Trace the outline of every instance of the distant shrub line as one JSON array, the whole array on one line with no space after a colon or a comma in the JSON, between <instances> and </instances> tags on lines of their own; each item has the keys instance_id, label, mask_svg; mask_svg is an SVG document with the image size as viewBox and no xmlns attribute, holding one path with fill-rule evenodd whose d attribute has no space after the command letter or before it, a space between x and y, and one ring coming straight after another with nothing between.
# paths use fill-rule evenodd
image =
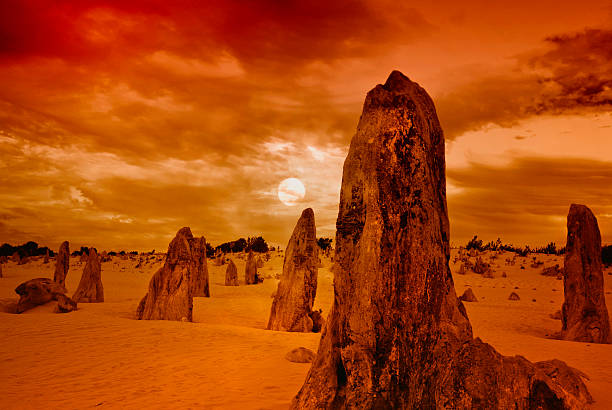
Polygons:
<instances>
[{"instance_id":1,"label":"distant shrub line","mask_svg":"<svg viewBox=\"0 0 612 410\"><path fill-rule=\"evenodd\" d=\"M542 247L530 248L529 246L521 247L516 247L511 244L503 244L500 238L495 241L491 241L485 244L476 235L471 239L470 239L465 247L468 250L474 249L480 251L485 251L489 250L494 251L503 251L514 252L521 256L526 256L531 253L555 255L561 255L565 253L565 247L557 249L556 245L553 241Z\"/></svg>"}]
</instances>

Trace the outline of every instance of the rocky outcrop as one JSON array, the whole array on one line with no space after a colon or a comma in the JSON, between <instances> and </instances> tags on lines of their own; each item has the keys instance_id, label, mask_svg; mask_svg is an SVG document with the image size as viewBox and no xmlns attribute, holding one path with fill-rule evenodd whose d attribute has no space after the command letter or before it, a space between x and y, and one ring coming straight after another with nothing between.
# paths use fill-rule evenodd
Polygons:
<instances>
[{"instance_id":1,"label":"rocky outcrop","mask_svg":"<svg viewBox=\"0 0 612 410\"><path fill-rule=\"evenodd\" d=\"M590 399L580 375L561 362L532 363L519 356L504 357L488 344L474 338L465 308L456 295L449 266L450 250L445 178L444 140L432 100L423 89L398 72L393 72L384 85L379 85L368 93L361 118L344 165L336 237L336 262L334 266L334 302L323 330L317 354L303 386L291 404L294 409L342 408L361 409L384 408L419 409L482 409L583 408Z\"/></svg>"},{"instance_id":2,"label":"rocky outcrop","mask_svg":"<svg viewBox=\"0 0 612 410\"><path fill-rule=\"evenodd\" d=\"M515 292L511 292L511 293L508 298L508 300L514 301L518 301L520 300L520 296Z\"/></svg>"},{"instance_id":3,"label":"rocky outcrop","mask_svg":"<svg viewBox=\"0 0 612 410\"><path fill-rule=\"evenodd\" d=\"M61 245L55 259L56 261L54 276L54 281L65 289L65 282L66 278L69 268L69 257L70 259L69 242L65 240Z\"/></svg>"},{"instance_id":4,"label":"rocky outcrop","mask_svg":"<svg viewBox=\"0 0 612 410\"><path fill-rule=\"evenodd\" d=\"M286 249L283 270L278 287L277 293L272 304L267 329L296 332L311 332L313 328L313 321L311 317L317 286L318 258L318 249L314 213L311 208L307 208L302 213L295 227Z\"/></svg>"},{"instance_id":5,"label":"rocky outcrop","mask_svg":"<svg viewBox=\"0 0 612 410\"><path fill-rule=\"evenodd\" d=\"M36 278L25 282L19 285L14 291L21 297L14 309L14 313L22 313L35 307L56 300L59 302L55 312L65 313L76 309L77 305L73 300L64 295L65 291L64 287L49 278Z\"/></svg>"},{"instance_id":6,"label":"rocky outcrop","mask_svg":"<svg viewBox=\"0 0 612 410\"><path fill-rule=\"evenodd\" d=\"M249 251L247 259L245 269L245 284L248 285L252 284L256 284L260 282L257 272L257 264L256 259L253 252Z\"/></svg>"},{"instance_id":7,"label":"rocky outcrop","mask_svg":"<svg viewBox=\"0 0 612 410\"><path fill-rule=\"evenodd\" d=\"M137 318L147 320L157 320L192 321L193 300L194 292L194 276L201 274L198 270L202 265L201 258L206 255L201 250L204 243L203 238L194 238L189 227L183 227L169 244L166 260L163 267L154 274L149 284L148 292L140 302L137 312Z\"/></svg>"},{"instance_id":8,"label":"rocky outcrop","mask_svg":"<svg viewBox=\"0 0 612 410\"><path fill-rule=\"evenodd\" d=\"M239 286L237 268L235 264L232 259L229 259L227 265L225 276L225 286Z\"/></svg>"},{"instance_id":9,"label":"rocky outcrop","mask_svg":"<svg viewBox=\"0 0 612 410\"><path fill-rule=\"evenodd\" d=\"M565 300L562 307L562 328L560 336L565 340L598 343L610 343L610 325L603 287L603 268L601 256L601 238L597 220L589 208L583 205L572 204L567 219L567 238L563 277Z\"/></svg>"},{"instance_id":10,"label":"rocky outcrop","mask_svg":"<svg viewBox=\"0 0 612 410\"><path fill-rule=\"evenodd\" d=\"M72 298L76 303L99 303L104 302L104 292L101 277L101 264L96 249L90 247L86 264L83 271L79 284Z\"/></svg>"}]
</instances>

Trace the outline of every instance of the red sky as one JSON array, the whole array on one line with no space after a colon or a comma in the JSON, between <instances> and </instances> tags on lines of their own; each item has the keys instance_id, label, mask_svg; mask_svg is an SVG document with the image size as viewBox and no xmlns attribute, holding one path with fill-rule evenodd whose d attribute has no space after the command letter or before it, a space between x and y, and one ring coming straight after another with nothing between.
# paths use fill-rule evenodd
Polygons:
<instances>
[{"instance_id":1,"label":"red sky","mask_svg":"<svg viewBox=\"0 0 612 410\"><path fill-rule=\"evenodd\" d=\"M435 101L447 139L448 198L453 242L459 244L476 234L486 240L499 238L518 245L565 241L565 217L572 202L588 204L597 215L604 242L612 242L612 3L608 1L561 2L555 1L444 1L431 5L385 1L58 1L6 0L0 4L0 242L21 243L31 239L54 248L67 238L73 247L91 245L108 249L163 249L179 228L186 225L213 244L243 236L260 235L284 247L302 208L314 207L319 236L334 236L343 161L366 93L396 68L426 88ZM280 180L296 176L306 185L306 198L294 208L281 204L275 195Z\"/></svg>"}]
</instances>

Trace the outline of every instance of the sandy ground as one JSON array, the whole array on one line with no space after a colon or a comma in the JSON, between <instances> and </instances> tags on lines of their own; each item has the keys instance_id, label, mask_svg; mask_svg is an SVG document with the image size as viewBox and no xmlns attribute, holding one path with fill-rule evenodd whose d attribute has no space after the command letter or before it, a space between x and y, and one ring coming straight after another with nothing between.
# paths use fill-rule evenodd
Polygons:
<instances>
[{"instance_id":1,"label":"sandy ground","mask_svg":"<svg viewBox=\"0 0 612 410\"><path fill-rule=\"evenodd\" d=\"M52 314L53 303L19 315L0 313L0 408L201 408L276 409L286 408L302 384L310 365L288 362L285 353L301 345L316 351L320 335L277 332L265 330L274 291L278 282L273 276L282 271L282 254L271 259L259 272L267 278L262 285L223 287L225 266L219 267L209 261L211 298L195 298L194 303L194 323L134 320L134 312L139 301L146 291L149 279L162 262L153 260L141 269L135 268L137 261L116 259L102 264L105 302L100 304L79 304L79 310L68 314ZM546 337L560 329L561 323L548 316L560 308L563 300L563 281L539 275L541 268L530 268L531 258L518 258L515 266L505 266L504 259L512 255L507 253L492 261L496 278L488 279L476 274L454 275L458 295L471 286L479 301L466 304L475 335L507 355L520 354L533 361L558 358L585 372L590 378L587 384L596 401L594 409L612 409L612 346L558 341ZM4 266L4 278L0 278L0 298L15 298L14 288L23 281L36 277L53 277L54 263L43 264L41 259L19 266L11 262ZM323 259L315 305L327 314L333 298L332 277L329 260ZM70 296L76 288L84 266L73 257L67 281ZM605 272L606 301L612 307L612 282ZM538 256L548 266L562 262L562 257ZM244 260L235 258L241 280L244 276ZM521 301L506 300L512 290L520 295ZM456 271L461 263L451 259L451 268Z\"/></svg>"}]
</instances>

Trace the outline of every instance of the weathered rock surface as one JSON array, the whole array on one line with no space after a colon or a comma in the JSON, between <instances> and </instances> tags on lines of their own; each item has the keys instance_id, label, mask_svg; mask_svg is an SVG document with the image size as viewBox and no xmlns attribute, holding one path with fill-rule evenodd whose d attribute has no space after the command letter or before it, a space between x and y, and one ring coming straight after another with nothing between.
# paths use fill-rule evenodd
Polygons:
<instances>
[{"instance_id":1,"label":"weathered rock surface","mask_svg":"<svg viewBox=\"0 0 612 410\"><path fill-rule=\"evenodd\" d=\"M237 267L236 266L232 259L229 259L227 265L225 277L225 286L239 286Z\"/></svg>"},{"instance_id":2,"label":"weathered rock surface","mask_svg":"<svg viewBox=\"0 0 612 410\"><path fill-rule=\"evenodd\" d=\"M464 291L464 292L459 298L459 300L467 302L478 302L478 300L473 292L474 291L470 288L469 288Z\"/></svg>"},{"instance_id":3,"label":"weathered rock surface","mask_svg":"<svg viewBox=\"0 0 612 410\"><path fill-rule=\"evenodd\" d=\"M191 267L192 291L193 297L210 297L209 277L206 254L206 242L204 237L195 238L193 236L188 239L191 256Z\"/></svg>"},{"instance_id":4,"label":"weathered rock surface","mask_svg":"<svg viewBox=\"0 0 612 410\"><path fill-rule=\"evenodd\" d=\"M37 306L56 300L63 306L69 305L74 307L70 310L76 310L76 303L64 295L65 291L64 287L49 278L35 278L21 284L14 290L20 297L16 307L14 309L14 313L22 313Z\"/></svg>"},{"instance_id":5,"label":"weathered rock surface","mask_svg":"<svg viewBox=\"0 0 612 410\"><path fill-rule=\"evenodd\" d=\"M56 294L57 305L55 309L55 313L66 313L71 312L77 309L77 303L65 295L63 294Z\"/></svg>"},{"instance_id":6,"label":"weathered rock surface","mask_svg":"<svg viewBox=\"0 0 612 410\"><path fill-rule=\"evenodd\" d=\"M294 349L287 353L285 357L288 361L298 363L311 363L314 359L315 353L309 349L302 347Z\"/></svg>"},{"instance_id":7,"label":"weathered rock surface","mask_svg":"<svg viewBox=\"0 0 612 410\"><path fill-rule=\"evenodd\" d=\"M260 282L257 272L257 264L256 259L253 252L249 251L247 259L245 269L245 284L248 285L252 284L256 284Z\"/></svg>"},{"instance_id":8,"label":"weathered rock surface","mask_svg":"<svg viewBox=\"0 0 612 410\"><path fill-rule=\"evenodd\" d=\"M56 255L56 262L54 276L54 281L60 285L65 289L65 282L67 274L69 270L69 260L70 256L69 243L68 241L64 241L61 245L57 254Z\"/></svg>"},{"instance_id":9,"label":"weathered rock surface","mask_svg":"<svg viewBox=\"0 0 612 410\"><path fill-rule=\"evenodd\" d=\"M432 100L423 89L398 72L393 72L384 85L379 85L368 93L361 118L345 162L337 223L334 303L326 321L317 354L303 386L292 403L294 409L336 408L365 409L379 408L424 409L490 409L583 408L590 397L579 375L561 362L531 363L520 356L503 357L487 344L474 338L464 306L457 298L449 266L450 251L445 179L444 140Z\"/></svg>"},{"instance_id":10,"label":"weathered rock surface","mask_svg":"<svg viewBox=\"0 0 612 410\"><path fill-rule=\"evenodd\" d=\"M583 205L572 204L567 219L567 227L568 231L564 264L564 294L565 298L562 308L562 323L561 338L574 341L598 343L610 343L610 325L603 287L603 266L601 256L601 238L597 220L589 208Z\"/></svg>"},{"instance_id":11,"label":"weathered rock surface","mask_svg":"<svg viewBox=\"0 0 612 410\"><path fill-rule=\"evenodd\" d=\"M78 286L72 298L76 303L99 303L104 302L104 292L101 277L101 264L96 249L92 248L89 248L89 254Z\"/></svg>"},{"instance_id":12,"label":"weathered rock surface","mask_svg":"<svg viewBox=\"0 0 612 410\"><path fill-rule=\"evenodd\" d=\"M313 332L313 321L311 317L317 286L318 262L318 249L314 213L311 208L307 208L302 213L296 225L286 248L283 270L278 286L277 293L273 301L267 329L296 332Z\"/></svg>"},{"instance_id":13,"label":"weathered rock surface","mask_svg":"<svg viewBox=\"0 0 612 410\"><path fill-rule=\"evenodd\" d=\"M138 307L137 314L138 319L151 320L157 320L192 321L193 299L194 294L193 279L202 263L201 259L203 255L201 247L204 238L195 239L189 227L183 227L169 244L166 260L163 267L154 274L149 284L148 292L141 301Z\"/></svg>"},{"instance_id":14,"label":"weathered rock surface","mask_svg":"<svg viewBox=\"0 0 612 410\"><path fill-rule=\"evenodd\" d=\"M4 264L0 263L0 278L4 277L3 276L3 265Z\"/></svg>"}]
</instances>

